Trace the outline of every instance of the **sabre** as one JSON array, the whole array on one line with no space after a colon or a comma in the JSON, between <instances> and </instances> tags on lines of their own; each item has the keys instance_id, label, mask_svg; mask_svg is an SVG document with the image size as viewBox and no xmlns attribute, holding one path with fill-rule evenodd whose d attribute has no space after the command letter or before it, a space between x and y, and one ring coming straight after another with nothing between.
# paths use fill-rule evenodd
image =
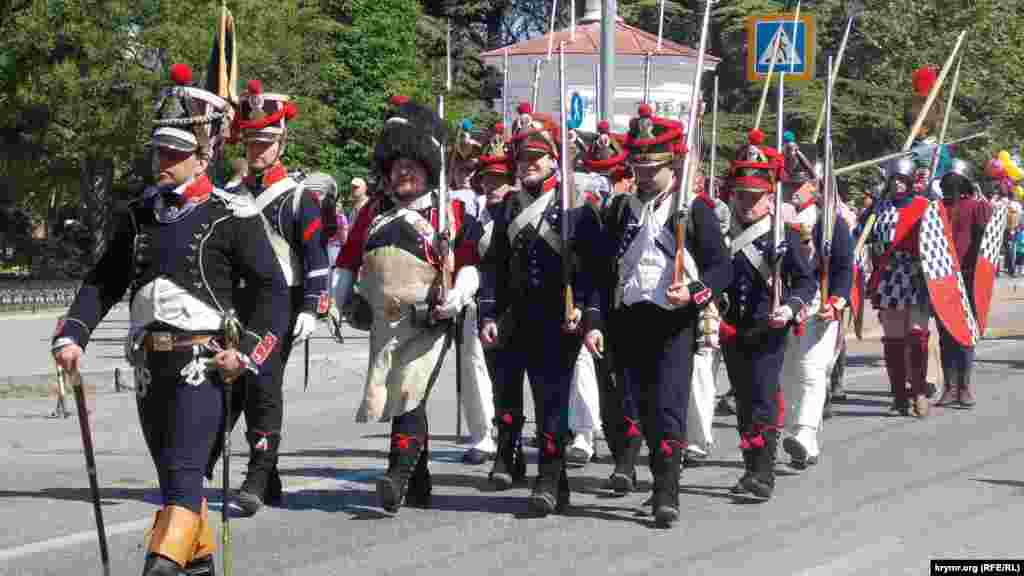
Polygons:
<instances>
[{"instance_id":1,"label":"sabre","mask_svg":"<svg viewBox=\"0 0 1024 576\"><path fill-rule=\"evenodd\" d=\"M223 408L223 436L222 465L223 469L222 484L222 566L224 576L231 576L233 563L231 530L229 521L230 475L232 401L231 383L222 378ZM242 329L235 310L231 309L226 315L223 322L224 336L226 348L230 350L239 350Z\"/></svg>"},{"instance_id":2,"label":"sabre","mask_svg":"<svg viewBox=\"0 0 1024 576\"><path fill-rule=\"evenodd\" d=\"M506 142L511 137L511 127L509 103L510 75L510 57L508 49L505 49L503 59L503 78L502 101L502 111L504 130L503 136Z\"/></svg>"},{"instance_id":3,"label":"sabre","mask_svg":"<svg viewBox=\"0 0 1024 576\"><path fill-rule=\"evenodd\" d=\"M567 119L565 94L566 90L565 71L565 42L560 42L558 60L559 68L558 72L560 119L560 130L562 135L560 142L559 160L561 173L561 224L562 264L565 307L565 321L567 325L572 322L575 308L572 284L573 260L570 248L570 237L569 224L570 212L575 206L575 190L573 174L573 159L570 155L570 149L568 144L569 132Z\"/></svg>"},{"instance_id":4,"label":"sabre","mask_svg":"<svg viewBox=\"0 0 1024 576\"><path fill-rule=\"evenodd\" d=\"M685 246L686 218L679 216L684 208L688 208L693 176L696 171L692 157L692 152L698 144L697 137L697 120L704 67L705 52L707 44L711 10L715 0L707 0L703 18L702 29L694 81L691 91L686 128L687 152L682 161L682 168L677 187L672 196L672 213L675 217L676 247L673 275L673 284L686 283L685 265Z\"/></svg>"},{"instance_id":5,"label":"sabre","mask_svg":"<svg viewBox=\"0 0 1024 576\"><path fill-rule=\"evenodd\" d=\"M93 444L90 428L88 410L86 404L85 393L80 371L76 369L67 373L74 393L87 468L97 530L103 575L110 576L110 561L99 492ZM58 375L63 372L58 368Z\"/></svg>"},{"instance_id":6,"label":"sabre","mask_svg":"<svg viewBox=\"0 0 1024 576\"><path fill-rule=\"evenodd\" d=\"M650 103L650 84L651 78L652 56L651 52L647 52L645 56L642 98L644 103Z\"/></svg>"},{"instance_id":7,"label":"sabre","mask_svg":"<svg viewBox=\"0 0 1024 576\"><path fill-rule=\"evenodd\" d=\"M308 390L309 380L310 352L309 338L307 337L304 342L304 365L305 369L304 374L304 391Z\"/></svg>"},{"instance_id":8,"label":"sabre","mask_svg":"<svg viewBox=\"0 0 1024 576\"><path fill-rule=\"evenodd\" d=\"M776 255L783 240L783 229L782 212L783 196L781 179L775 176L774 191L775 192L773 223L774 248ZM779 150L783 150L784 120L784 73L780 73L778 91L777 130L777 145ZM780 258L776 258L773 268L772 299L773 313L782 305L782 263Z\"/></svg>"}]
</instances>

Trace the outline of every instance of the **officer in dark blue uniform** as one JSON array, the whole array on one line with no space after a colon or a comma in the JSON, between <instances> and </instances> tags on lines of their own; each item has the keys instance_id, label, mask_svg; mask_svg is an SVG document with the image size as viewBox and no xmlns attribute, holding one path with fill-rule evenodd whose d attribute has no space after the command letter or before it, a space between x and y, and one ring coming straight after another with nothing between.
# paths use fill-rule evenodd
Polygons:
<instances>
[{"instance_id":1,"label":"officer in dark blue uniform","mask_svg":"<svg viewBox=\"0 0 1024 576\"><path fill-rule=\"evenodd\" d=\"M677 121L654 116L651 106L641 103L638 116L632 120L626 142L630 162L637 175L637 194L615 197L605 220L606 243L611 249L604 257L615 262L609 280L614 283L610 328L623 390L623 437L611 483L618 494L631 492L635 483L635 461L641 447L641 429L646 437L654 479L653 514L659 524L669 526L679 518L679 478L686 437L686 422L693 368L693 357L700 311L722 293L732 280L732 263L724 244L713 200L701 195L682 205L683 213L673 213L673 195L679 192L675 161L686 153L683 126ZM679 218L685 218L684 274L676 281L676 224Z\"/></svg>"},{"instance_id":2,"label":"officer in dark blue uniform","mask_svg":"<svg viewBox=\"0 0 1024 576\"><path fill-rule=\"evenodd\" d=\"M52 347L60 367L75 371L92 332L125 292L130 290L131 322L128 346L135 377L143 433L158 473L163 508L157 513L149 539L143 576L177 576L187 574L212 574L215 541L202 494L204 468L223 431L223 382L233 382L244 373L259 374L274 362L287 321L287 289L255 207L249 202L214 188L204 171L219 143L226 102L213 94L190 86L191 72L186 66L174 65L170 73L177 84L161 93L152 141L157 184L119 214L108 250L84 281L69 312L57 327ZM249 315L238 350L225 350L224 319L234 309L233 280L242 277L264 305Z\"/></svg>"},{"instance_id":3,"label":"officer in dark blue uniform","mask_svg":"<svg viewBox=\"0 0 1024 576\"><path fill-rule=\"evenodd\" d=\"M228 192L253 198L267 225L267 233L291 290L290 327L284 336L279 362L259 375L248 378L248 386L236 389L237 398L233 405L244 409L250 453L246 478L231 505L246 515L255 514L264 503L275 504L281 499L282 486L277 467L283 418L283 394L284 370L294 344L303 342L315 331L318 319L325 317L329 307L328 289L329 264L324 242L319 198L316 191L291 177L281 161L287 138L287 122L297 115L296 107L285 94L263 93L262 84L257 80L251 80L241 98L241 114L237 127L246 146L249 174L238 187ZM266 303L245 287L240 292L242 299L239 306L243 322Z\"/></svg>"},{"instance_id":4,"label":"officer in dark blue uniform","mask_svg":"<svg viewBox=\"0 0 1024 576\"><path fill-rule=\"evenodd\" d=\"M481 266L482 277L479 298L482 343L486 346L497 344L495 379L497 413L522 418L522 386L524 370L528 375L536 406L540 452L539 471L530 500L531 511L543 516L569 506L569 490L565 467L565 451L571 439L568 428L568 406L573 370L581 346L580 329L601 312L592 274L594 252L600 232L594 211L585 207L573 209L563 218L557 169L559 158L559 128L548 115L534 114L526 103L519 105L511 148L523 189L487 209L493 220L492 237ZM573 300L567 302L563 258L567 249L578 264L570 272ZM569 223L569 243L563 246L561 227ZM567 305L575 306L567 319Z\"/></svg>"},{"instance_id":5,"label":"officer in dark blue uniform","mask_svg":"<svg viewBox=\"0 0 1024 576\"><path fill-rule=\"evenodd\" d=\"M780 166L778 161L760 162L741 160L733 163L731 178L733 201L733 223L730 233L734 279L726 291L728 305L722 324L722 346L729 379L736 393L738 425L746 471L734 491L738 493L749 492L760 498L769 499L774 489L774 464L781 425L780 378L785 353L786 331L813 297L816 285L811 265L803 251L793 248L800 244L799 234L788 227L778 248L774 245L773 194ZM780 306L773 308L774 264L781 260Z\"/></svg>"}]
</instances>

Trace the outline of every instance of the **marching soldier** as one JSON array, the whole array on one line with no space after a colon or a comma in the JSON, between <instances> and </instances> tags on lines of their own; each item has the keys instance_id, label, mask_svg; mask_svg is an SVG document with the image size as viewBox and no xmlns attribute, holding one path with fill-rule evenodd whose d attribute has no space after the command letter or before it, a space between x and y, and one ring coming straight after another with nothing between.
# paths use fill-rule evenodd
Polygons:
<instances>
[{"instance_id":1,"label":"marching soldier","mask_svg":"<svg viewBox=\"0 0 1024 576\"><path fill-rule=\"evenodd\" d=\"M781 162L754 162L741 160L732 163L731 182L733 201L733 223L730 231L733 272L733 280L726 291L729 305L722 323L722 348L729 378L736 395L738 428L746 471L732 491L737 494L750 494L763 499L771 498L775 482L774 466L780 427L780 378L784 360L787 331L803 308L813 300L815 285L812 268L804 252L798 249L801 236L791 229L786 229L778 246L774 246L773 193ZM778 307L774 307L773 290L779 290ZM780 276L773 272L777 266Z\"/></svg>"},{"instance_id":2,"label":"marching soldier","mask_svg":"<svg viewBox=\"0 0 1024 576\"><path fill-rule=\"evenodd\" d=\"M986 287L989 294L994 283L994 271L998 264L998 241L1002 235L1001 230L993 230L992 237L986 238L987 227L993 215L993 208L987 203L973 196L973 170L963 159L953 158L950 170L941 180L945 206L950 218L950 229L973 314L983 323L983 315L979 314L976 299L978 284ZM937 406L958 404L965 408L973 408L976 402L972 379L975 347L960 345L943 325L939 322L941 360L946 386ZM1002 222L996 222L997 228L1001 228Z\"/></svg>"},{"instance_id":3,"label":"marching soldier","mask_svg":"<svg viewBox=\"0 0 1024 576\"><path fill-rule=\"evenodd\" d=\"M510 148L522 189L489 209L493 224L490 244L483 260L480 301L481 339L485 346L500 344L496 353L495 388L501 392L497 411L502 419L509 413L512 426L520 426L523 373L528 374L536 406L540 454L539 471L529 502L531 511L542 516L569 506L569 489L565 466L566 450L570 441L567 417L571 381L581 342L580 328L594 325L601 310L593 280L593 250L600 231L593 210L585 207L571 210L561 204L558 175L560 129L548 115L534 114L528 103L520 104ZM566 269L571 255L580 265ZM574 298L567 300L570 288Z\"/></svg>"},{"instance_id":4,"label":"marching soldier","mask_svg":"<svg viewBox=\"0 0 1024 576\"><path fill-rule=\"evenodd\" d=\"M728 286L732 278L732 268L714 211L714 202L706 196L695 197L681 214L671 214L673 193L680 193L675 162L686 153L682 123L655 116L649 104L641 104L636 118L632 119L626 143L630 162L637 174L637 193L615 197L606 222L606 242L615 268L609 278L614 284L609 328L622 381L623 397L622 445L616 456L616 468L610 482L617 493L629 493L635 486L635 463L644 435L650 452L650 464L654 479L653 513L658 523L667 526L675 522L679 513L678 492L682 456L686 446L686 423L698 323L703 309ZM673 283L676 257L675 221L679 218L687 218L684 259L686 283Z\"/></svg>"},{"instance_id":5,"label":"marching soldier","mask_svg":"<svg viewBox=\"0 0 1024 576\"><path fill-rule=\"evenodd\" d=\"M284 372L293 346L310 337L316 328L318 318L324 318L329 310L328 285L330 268L322 235L320 199L314 189L305 187L290 176L282 162L288 135L287 123L297 115L296 106L287 95L264 92L260 80L251 80L241 98L241 110L235 130L245 142L249 173L231 193L251 197L262 214L267 234L291 291L290 324L281 344L281 352L273 367L250 379L250 386L236 390L236 405L244 410L250 454L245 480L237 493L232 507L247 515L255 514L264 503L276 504L282 496L282 486L277 466L283 419L283 394ZM244 321L266 304L245 287L241 289L240 315Z\"/></svg>"},{"instance_id":6,"label":"marching soldier","mask_svg":"<svg viewBox=\"0 0 1024 576\"><path fill-rule=\"evenodd\" d=\"M819 456L818 430L826 400L829 368L834 365L841 330L839 318L849 301L853 278L853 245L848 224L842 217L837 203L832 208L836 215L831 233L831 253L827 264L826 295L821 289L825 239L823 201L818 192L819 181L814 168L795 143L786 150L788 185L795 190L789 199L797 213L790 225L799 236L800 242L798 248L811 264L818 289L808 307L802 314L806 319L800 330L789 333L783 371L786 429L788 435L783 442L783 449L790 455L792 466L800 470L817 463Z\"/></svg>"},{"instance_id":7,"label":"marching soldier","mask_svg":"<svg viewBox=\"0 0 1024 576\"><path fill-rule=\"evenodd\" d=\"M462 238L463 225L472 226L461 202L441 198L442 146L448 136L442 119L433 111L407 99L393 99L383 129L374 150L374 167L383 178L381 189L384 195L361 211L338 263L339 271L334 289L337 304L342 307L352 294L353 283L361 271L360 289L372 311L370 359L363 400L356 414L357 422L392 422L388 472L376 482L376 491L383 509L396 513L403 504L428 506L433 488L428 467L429 443L426 402L453 336L451 321L461 304L477 291L479 280L475 266L458 267L476 262L475 247ZM454 286L440 299L445 276L457 271ZM454 261L442 252L452 239L457 245Z\"/></svg>"},{"instance_id":8,"label":"marching soldier","mask_svg":"<svg viewBox=\"0 0 1024 576\"><path fill-rule=\"evenodd\" d=\"M148 537L144 576L212 575L215 541L202 491L204 468L224 429L222 387L247 373L254 377L272 368L287 323L287 289L255 207L246 200L214 188L204 171L220 142L220 132L227 103L216 95L191 86L191 69L179 64L170 69L175 85L161 92L152 140L157 183L120 213L108 250L84 282L65 320L59 322L52 345L59 366L75 372L93 330L126 291L130 291L131 323L128 347L135 372L140 418L146 443L157 469L162 502ZM241 276L263 305L249 314L238 349L226 349L224 326L236 306L231 282Z\"/></svg>"}]
</instances>

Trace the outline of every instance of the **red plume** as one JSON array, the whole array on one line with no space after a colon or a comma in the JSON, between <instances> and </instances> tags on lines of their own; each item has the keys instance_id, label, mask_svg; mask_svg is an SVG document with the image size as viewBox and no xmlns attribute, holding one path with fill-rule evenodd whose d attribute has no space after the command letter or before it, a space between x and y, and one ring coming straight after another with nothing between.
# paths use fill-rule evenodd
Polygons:
<instances>
[{"instance_id":1,"label":"red plume","mask_svg":"<svg viewBox=\"0 0 1024 576\"><path fill-rule=\"evenodd\" d=\"M505 127L504 123L500 122L499 122L494 125L493 130L494 134L499 134L504 133L505 129Z\"/></svg>"},{"instance_id":2,"label":"red plume","mask_svg":"<svg viewBox=\"0 0 1024 576\"><path fill-rule=\"evenodd\" d=\"M395 95L390 98L389 102L393 106L398 107L403 105L409 102L409 97L402 95Z\"/></svg>"},{"instance_id":3,"label":"red plume","mask_svg":"<svg viewBox=\"0 0 1024 576\"><path fill-rule=\"evenodd\" d=\"M643 103L639 105L638 111L638 115L645 118L653 115L653 109L648 103Z\"/></svg>"},{"instance_id":4,"label":"red plume","mask_svg":"<svg viewBox=\"0 0 1024 576\"><path fill-rule=\"evenodd\" d=\"M913 74L912 79L914 93L919 96L924 97L928 96L932 88L937 81L938 77L937 69L932 66L927 66L916 70Z\"/></svg>"},{"instance_id":5,"label":"red plume","mask_svg":"<svg viewBox=\"0 0 1024 576\"><path fill-rule=\"evenodd\" d=\"M187 65L178 63L180 64L175 64L170 67L170 79L177 85L185 86L192 83L193 76L191 68Z\"/></svg>"},{"instance_id":6,"label":"red plume","mask_svg":"<svg viewBox=\"0 0 1024 576\"><path fill-rule=\"evenodd\" d=\"M598 123L597 128L598 132L603 134L608 133L610 129L609 123L607 120L603 120Z\"/></svg>"},{"instance_id":7,"label":"red plume","mask_svg":"<svg viewBox=\"0 0 1024 576\"><path fill-rule=\"evenodd\" d=\"M296 106L293 102L289 101L283 104L283 111L284 117L286 121L290 121L294 119L298 114L298 110Z\"/></svg>"},{"instance_id":8,"label":"red plume","mask_svg":"<svg viewBox=\"0 0 1024 576\"><path fill-rule=\"evenodd\" d=\"M262 94L262 84L260 80L254 79L247 82L247 90L249 94Z\"/></svg>"},{"instance_id":9,"label":"red plume","mask_svg":"<svg viewBox=\"0 0 1024 576\"><path fill-rule=\"evenodd\" d=\"M532 114L533 112L532 105L528 102L521 102L516 109L519 114Z\"/></svg>"},{"instance_id":10,"label":"red plume","mask_svg":"<svg viewBox=\"0 0 1024 576\"><path fill-rule=\"evenodd\" d=\"M765 135L763 131L759 129L755 128L748 133L748 142L753 145L758 146L762 145L765 139Z\"/></svg>"}]
</instances>

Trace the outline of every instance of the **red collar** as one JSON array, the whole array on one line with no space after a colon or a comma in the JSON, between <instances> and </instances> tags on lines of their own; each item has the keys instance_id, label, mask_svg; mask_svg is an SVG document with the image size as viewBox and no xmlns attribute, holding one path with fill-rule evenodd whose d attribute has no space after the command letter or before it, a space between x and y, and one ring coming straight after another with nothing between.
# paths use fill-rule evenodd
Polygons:
<instances>
[{"instance_id":1,"label":"red collar","mask_svg":"<svg viewBox=\"0 0 1024 576\"><path fill-rule=\"evenodd\" d=\"M815 204L817 200L813 197L811 197L811 198L798 207L797 213L801 212L811 206Z\"/></svg>"},{"instance_id":2,"label":"red collar","mask_svg":"<svg viewBox=\"0 0 1024 576\"><path fill-rule=\"evenodd\" d=\"M213 189L212 183L206 174L202 174L191 183L185 187L181 194L182 201L188 203L200 203L208 199Z\"/></svg>"},{"instance_id":3,"label":"red collar","mask_svg":"<svg viewBox=\"0 0 1024 576\"><path fill-rule=\"evenodd\" d=\"M277 162L269 168L260 173L249 174L245 179L244 182L247 187L252 188L265 189L286 178L288 175L287 171L281 162Z\"/></svg>"}]
</instances>

